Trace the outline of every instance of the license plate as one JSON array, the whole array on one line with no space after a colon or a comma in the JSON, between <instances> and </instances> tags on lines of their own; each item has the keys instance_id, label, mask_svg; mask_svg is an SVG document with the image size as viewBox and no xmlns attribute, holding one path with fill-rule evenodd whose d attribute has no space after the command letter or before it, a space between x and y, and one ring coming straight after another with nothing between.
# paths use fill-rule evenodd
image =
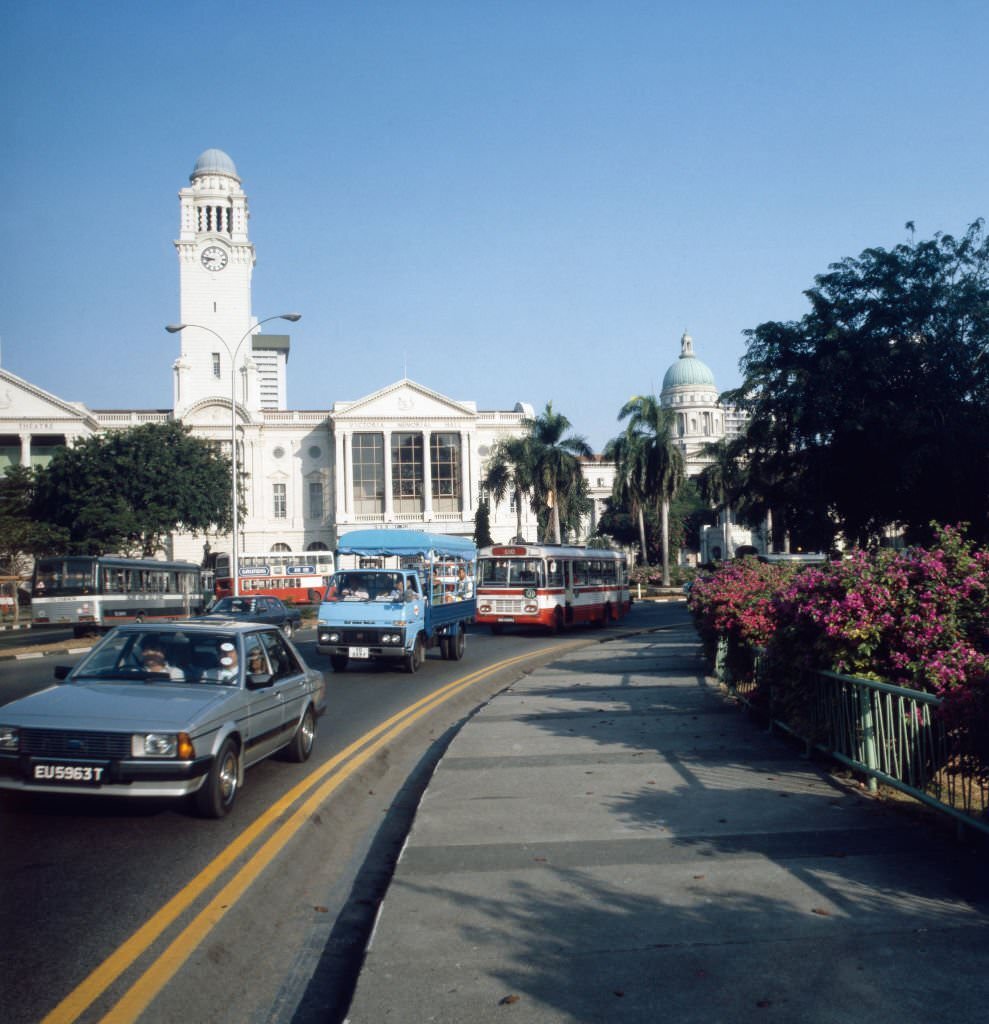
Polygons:
<instances>
[{"instance_id":1,"label":"license plate","mask_svg":"<svg viewBox=\"0 0 989 1024\"><path fill-rule=\"evenodd\" d=\"M349 647L349 657L353 659L370 659L370 651L368 647Z\"/></svg>"},{"instance_id":2,"label":"license plate","mask_svg":"<svg viewBox=\"0 0 989 1024\"><path fill-rule=\"evenodd\" d=\"M499 616L497 621L501 623L514 623L515 621L514 617L508 616Z\"/></svg>"},{"instance_id":3,"label":"license plate","mask_svg":"<svg viewBox=\"0 0 989 1024\"><path fill-rule=\"evenodd\" d=\"M101 786L106 770L106 765L53 763L43 762L34 762L31 766L30 782L42 784L59 784L83 786Z\"/></svg>"}]
</instances>

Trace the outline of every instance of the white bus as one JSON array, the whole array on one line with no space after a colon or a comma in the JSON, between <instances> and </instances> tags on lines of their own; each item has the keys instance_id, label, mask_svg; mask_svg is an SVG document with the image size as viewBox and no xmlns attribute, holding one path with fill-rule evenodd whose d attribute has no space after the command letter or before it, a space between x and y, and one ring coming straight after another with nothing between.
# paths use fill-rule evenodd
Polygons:
<instances>
[{"instance_id":1,"label":"white bus","mask_svg":"<svg viewBox=\"0 0 989 1024\"><path fill-rule=\"evenodd\" d=\"M624 553L607 549L529 544L487 546L479 552L477 583L477 622L489 624L495 634L507 626L539 626L555 631L580 623L605 624L619 619L627 613L631 605L627 559Z\"/></svg>"},{"instance_id":2,"label":"white bus","mask_svg":"<svg viewBox=\"0 0 989 1024\"><path fill-rule=\"evenodd\" d=\"M31 592L31 618L35 625L71 625L77 636L127 622L182 619L202 612L204 604L200 567L192 563L104 556L61 555L37 558L33 574Z\"/></svg>"}]
</instances>

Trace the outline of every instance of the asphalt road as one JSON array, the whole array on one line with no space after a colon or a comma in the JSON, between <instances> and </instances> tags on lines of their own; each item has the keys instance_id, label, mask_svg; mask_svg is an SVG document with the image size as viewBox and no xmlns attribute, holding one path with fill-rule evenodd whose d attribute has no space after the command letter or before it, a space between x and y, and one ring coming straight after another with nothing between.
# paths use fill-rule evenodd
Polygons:
<instances>
[{"instance_id":1,"label":"asphalt road","mask_svg":"<svg viewBox=\"0 0 989 1024\"><path fill-rule=\"evenodd\" d=\"M7 1022L124 1020L161 1021L288 1021L317 961L326 973L330 1008L323 1021L343 1020L367 932L430 771L459 723L493 694L566 645L597 642L601 634L583 630L557 639L538 635L491 636L479 630L470 635L465 660L446 663L434 651L416 676L369 664L338 675L327 670L329 713L321 722L313 757L303 766L272 759L251 769L231 816L221 821L198 820L183 804L149 801L109 801L76 796L46 798L0 795L0 922L5 948L0 987L6 994L4 1018ZM52 666L75 658L61 655L27 661L0 661L0 703L50 682ZM310 664L324 668L310 629L295 638ZM657 621L663 609L639 605L624 625Z\"/></svg>"}]
</instances>

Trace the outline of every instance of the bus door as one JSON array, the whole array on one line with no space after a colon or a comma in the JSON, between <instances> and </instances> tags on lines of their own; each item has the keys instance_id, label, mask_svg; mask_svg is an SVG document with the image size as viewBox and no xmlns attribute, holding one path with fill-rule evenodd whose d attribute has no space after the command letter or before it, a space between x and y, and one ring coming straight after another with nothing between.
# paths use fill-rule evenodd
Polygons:
<instances>
[{"instance_id":1,"label":"bus door","mask_svg":"<svg viewBox=\"0 0 989 1024\"><path fill-rule=\"evenodd\" d=\"M574 620L574 604L575 600L573 572L573 560L567 559L562 562L564 577L565 604L564 613L564 620L567 625L573 624Z\"/></svg>"}]
</instances>

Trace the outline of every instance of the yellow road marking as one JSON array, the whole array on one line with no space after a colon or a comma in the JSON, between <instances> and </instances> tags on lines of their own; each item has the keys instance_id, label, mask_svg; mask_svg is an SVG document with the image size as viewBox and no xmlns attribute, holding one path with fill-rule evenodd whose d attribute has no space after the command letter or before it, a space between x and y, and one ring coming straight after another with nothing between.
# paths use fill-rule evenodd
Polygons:
<instances>
[{"instance_id":1,"label":"yellow road marking","mask_svg":"<svg viewBox=\"0 0 989 1024\"><path fill-rule=\"evenodd\" d=\"M384 745L442 703L492 674L546 653L584 645L586 640L542 647L483 668L444 686L390 717L313 771L261 815L52 1010L40 1024L71 1024L119 978L181 915L301 797L318 785L313 793L256 852L110 1011L104 1022L134 1021L178 968L321 803ZM347 762L338 775L319 786L319 782Z\"/></svg>"}]
</instances>

